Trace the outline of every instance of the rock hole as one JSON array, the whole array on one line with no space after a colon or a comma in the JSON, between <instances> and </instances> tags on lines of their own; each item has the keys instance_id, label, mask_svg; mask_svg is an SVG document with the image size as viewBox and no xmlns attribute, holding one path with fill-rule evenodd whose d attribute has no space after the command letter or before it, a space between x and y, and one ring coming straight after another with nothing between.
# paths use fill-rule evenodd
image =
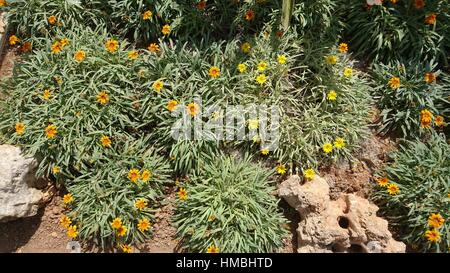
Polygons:
<instances>
[{"instance_id":1,"label":"rock hole","mask_svg":"<svg viewBox=\"0 0 450 273\"><path fill-rule=\"evenodd\" d=\"M350 224L350 222L348 218L343 216L339 216L341 217L338 217L338 223L340 227L344 229L348 229Z\"/></svg>"},{"instance_id":2,"label":"rock hole","mask_svg":"<svg viewBox=\"0 0 450 273\"><path fill-rule=\"evenodd\" d=\"M331 251L334 253L341 253L345 252L346 249L341 245L337 243L333 243L331 246Z\"/></svg>"}]
</instances>

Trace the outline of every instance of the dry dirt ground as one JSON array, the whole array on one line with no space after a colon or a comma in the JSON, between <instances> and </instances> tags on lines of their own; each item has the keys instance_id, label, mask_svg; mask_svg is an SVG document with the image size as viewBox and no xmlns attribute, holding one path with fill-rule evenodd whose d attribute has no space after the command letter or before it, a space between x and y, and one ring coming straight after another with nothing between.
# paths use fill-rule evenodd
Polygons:
<instances>
[{"instance_id":1,"label":"dry dirt ground","mask_svg":"<svg viewBox=\"0 0 450 273\"><path fill-rule=\"evenodd\" d=\"M67 237L63 228L59 227L59 220L64 211L64 207L61 200L61 193L49 184L46 190L46 203L36 216L7 223L0 224L0 253L9 252L25 253L30 252L36 253L61 252L71 252L66 246L70 241ZM359 160L357 165L350 162L341 162L333 166L321 169L320 173L330 182L332 198L336 198L342 193L353 193L366 198L372 189L372 176L374 170L380 168L386 158L386 154L396 148L395 144L388 138L381 138L372 134L365 141L361 150L356 156ZM153 226L154 234L153 238L137 248L136 252L155 253L169 253L178 251L175 236L175 228L170 224L174 209L173 205L176 195L173 189L168 189L162 208L156 217L157 219ZM290 235L284 242L283 253L292 253L297 251L297 240L296 231L299 220L298 213L281 200L280 207L289 222ZM0 70L0 79L7 76L11 75L14 61L16 56L11 50L5 54ZM82 252L102 252L97 248L83 246Z\"/></svg>"}]
</instances>

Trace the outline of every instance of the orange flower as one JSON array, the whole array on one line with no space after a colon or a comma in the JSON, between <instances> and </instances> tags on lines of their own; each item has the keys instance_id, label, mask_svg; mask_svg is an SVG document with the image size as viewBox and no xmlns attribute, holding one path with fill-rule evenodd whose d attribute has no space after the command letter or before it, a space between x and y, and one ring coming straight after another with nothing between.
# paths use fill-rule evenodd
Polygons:
<instances>
[{"instance_id":1,"label":"orange flower","mask_svg":"<svg viewBox=\"0 0 450 273\"><path fill-rule=\"evenodd\" d=\"M444 224L445 220L439 213L437 214L433 213L429 216L428 221L428 225L432 227L433 228L439 228Z\"/></svg>"},{"instance_id":2,"label":"orange flower","mask_svg":"<svg viewBox=\"0 0 450 273\"><path fill-rule=\"evenodd\" d=\"M108 39L106 43L105 42L105 47L108 52L112 53L116 52L119 48L119 42L117 40L113 39Z\"/></svg>"},{"instance_id":3,"label":"orange flower","mask_svg":"<svg viewBox=\"0 0 450 273\"><path fill-rule=\"evenodd\" d=\"M82 62L85 59L86 55L86 53L82 50L77 51L74 55L74 59L78 62Z\"/></svg>"},{"instance_id":4,"label":"orange flower","mask_svg":"<svg viewBox=\"0 0 450 273\"><path fill-rule=\"evenodd\" d=\"M198 104L194 103L190 103L189 105L188 103L187 109L188 113L193 117L197 115L199 111L199 107Z\"/></svg>"},{"instance_id":5,"label":"orange flower","mask_svg":"<svg viewBox=\"0 0 450 273\"><path fill-rule=\"evenodd\" d=\"M159 45L155 43L152 43L148 46L148 50L153 53L156 53L160 51L160 49Z\"/></svg>"},{"instance_id":6,"label":"orange flower","mask_svg":"<svg viewBox=\"0 0 450 273\"><path fill-rule=\"evenodd\" d=\"M439 115L437 117L436 115L435 121L435 125L439 127L443 126L444 124L444 117Z\"/></svg>"},{"instance_id":7,"label":"orange flower","mask_svg":"<svg viewBox=\"0 0 450 273\"><path fill-rule=\"evenodd\" d=\"M391 195L397 195L400 191L399 187L397 185L393 184L389 184L387 187L387 192Z\"/></svg>"},{"instance_id":8,"label":"orange flower","mask_svg":"<svg viewBox=\"0 0 450 273\"><path fill-rule=\"evenodd\" d=\"M26 53L32 51L32 43L30 42L25 42L25 44L24 42L20 48L20 50L22 53Z\"/></svg>"},{"instance_id":9,"label":"orange flower","mask_svg":"<svg viewBox=\"0 0 450 273\"><path fill-rule=\"evenodd\" d=\"M178 104L178 102L174 100L170 100L172 101L169 101L167 105L167 109L171 112L173 112L177 106Z\"/></svg>"},{"instance_id":10,"label":"orange flower","mask_svg":"<svg viewBox=\"0 0 450 273\"><path fill-rule=\"evenodd\" d=\"M421 115L420 120L421 124L421 128L427 128L425 129L431 128L432 118L433 120L433 114L427 109L425 109L421 111Z\"/></svg>"},{"instance_id":11,"label":"orange flower","mask_svg":"<svg viewBox=\"0 0 450 273\"><path fill-rule=\"evenodd\" d=\"M139 199L135 201L135 207L139 210L144 210L147 206L148 205L147 201L146 201L143 199Z\"/></svg>"},{"instance_id":12,"label":"orange flower","mask_svg":"<svg viewBox=\"0 0 450 273\"><path fill-rule=\"evenodd\" d=\"M25 129L25 127L26 127L24 123L19 123L21 122L15 124L15 130L17 135L22 135L24 133Z\"/></svg>"},{"instance_id":13,"label":"orange flower","mask_svg":"<svg viewBox=\"0 0 450 273\"><path fill-rule=\"evenodd\" d=\"M432 229L434 230L428 230L425 232L425 236L428 241L434 243L436 243L440 241L440 235L441 235L439 231Z\"/></svg>"},{"instance_id":14,"label":"orange flower","mask_svg":"<svg viewBox=\"0 0 450 273\"><path fill-rule=\"evenodd\" d=\"M73 202L74 200L73 196L71 196L73 195L69 193L63 196L63 200L64 204L69 204Z\"/></svg>"},{"instance_id":15,"label":"orange flower","mask_svg":"<svg viewBox=\"0 0 450 273\"><path fill-rule=\"evenodd\" d=\"M389 86L393 89L398 89L400 86L401 85L400 78L396 77L392 77L389 81Z\"/></svg>"},{"instance_id":16,"label":"orange flower","mask_svg":"<svg viewBox=\"0 0 450 273\"><path fill-rule=\"evenodd\" d=\"M57 129L55 125L51 124L46 127L45 132L47 138L52 139L56 137L57 133Z\"/></svg>"},{"instance_id":17,"label":"orange flower","mask_svg":"<svg viewBox=\"0 0 450 273\"><path fill-rule=\"evenodd\" d=\"M112 142L110 138L108 136L104 135L100 138L100 141L103 147L110 147Z\"/></svg>"},{"instance_id":18,"label":"orange flower","mask_svg":"<svg viewBox=\"0 0 450 273\"><path fill-rule=\"evenodd\" d=\"M251 10L247 10L244 17L246 19L244 20L251 21L253 20L255 15L253 11Z\"/></svg>"},{"instance_id":19,"label":"orange flower","mask_svg":"<svg viewBox=\"0 0 450 273\"><path fill-rule=\"evenodd\" d=\"M422 9L425 5L425 0L415 0L414 5L415 8L418 9Z\"/></svg>"},{"instance_id":20,"label":"orange flower","mask_svg":"<svg viewBox=\"0 0 450 273\"><path fill-rule=\"evenodd\" d=\"M430 25L434 25L436 23L437 19L437 15L434 13L427 15L425 19L425 23Z\"/></svg>"},{"instance_id":21,"label":"orange flower","mask_svg":"<svg viewBox=\"0 0 450 273\"><path fill-rule=\"evenodd\" d=\"M424 77L425 81L429 84L430 84L436 81L436 76L435 74L431 72L427 72Z\"/></svg>"},{"instance_id":22,"label":"orange flower","mask_svg":"<svg viewBox=\"0 0 450 273\"><path fill-rule=\"evenodd\" d=\"M121 246L121 249L123 253L131 253L133 252L133 248L130 246L126 244L125 244Z\"/></svg>"},{"instance_id":23,"label":"orange flower","mask_svg":"<svg viewBox=\"0 0 450 273\"><path fill-rule=\"evenodd\" d=\"M57 20L56 16L52 15L53 16L48 17L48 19L47 19L49 23L49 24L53 25L56 24Z\"/></svg>"},{"instance_id":24,"label":"orange flower","mask_svg":"<svg viewBox=\"0 0 450 273\"><path fill-rule=\"evenodd\" d=\"M341 53L347 53L348 51L348 44L346 43L341 43L338 48Z\"/></svg>"},{"instance_id":25,"label":"orange flower","mask_svg":"<svg viewBox=\"0 0 450 273\"><path fill-rule=\"evenodd\" d=\"M219 68L215 66L214 66L210 68L209 71L209 76L212 78L216 78L220 76L220 68Z\"/></svg>"},{"instance_id":26,"label":"orange flower","mask_svg":"<svg viewBox=\"0 0 450 273\"><path fill-rule=\"evenodd\" d=\"M164 83L162 81L158 80L156 80L153 84L152 86L155 91L159 92L163 89L164 85Z\"/></svg>"},{"instance_id":27,"label":"orange flower","mask_svg":"<svg viewBox=\"0 0 450 273\"><path fill-rule=\"evenodd\" d=\"M52 44L51 49L52 54L57 54L61 53L63 48L62 44L58 41L57 41Z\"/></svg>"},{"instance_id":28,"label":"orange flower","mask_svg":"<svg viewBox=\"0 0 450 273\"><path fill-rule=\"evenodd\" d=\"M149 10L148 10L144 12L143 15L143 20L148 20L152 17L153 13Z\"/></svg>"},{"instance_id":29,"label":"orange flower","mask_svg":"<svg viewBox=\"0 0 450 273\"><path fill-rule=\"evenodd\" d=\"M219 248L217 247L213 244L212 245L208 247L207 252L208 253L219 253Z\"/></svg>"},{"instance_id":30,"label":"orange flower","mask_svg":"<svg viewBox=\"0 0 450 273\"><path fill-rule=\"evenodd\" d=\"M115 218L111 223L112 228L117 229L119 229L122 225L122 220L119 218Z\"/></svg>"},{"instance_id":31,"label":"orange flower","mask_svg":"<svg viewBox=\"0 0 450 273\"><path fill-rule=\"evenodd\" d=\"M123 237L125 236L127 232L127 228L124 226L119 226L121 227L117 228L117 236L119 237Z\"/></svg>"},{"instance_id":32,"label":"orange flower","mask_svg":"<svg viewBox=\"0 0 450 273\"><path fill-rule=\"evenodd\" d=\"M171 27L167 24L165 25L164 25L161 31L163 35L169 35L171 30Z\"/></svg>"},{"instance_id":33,"label":"orange flower","mask_svg":"<svg viewBox=\"0 0 450 273\"><path fill-rule=\"evenodd\" d=\"M60 225L65 228L68 229L69 227L72 223L71 219L67 216L65 215L64 214L60 220Z\"/></svg>"},{"instance_id":34,"label":"orange flower","mask_svg":"<svg viewBox=\"0 0 450 273\"><path fill-rule=\"evenodd\" d=\"M135 169L131 169L128 174L128 176L129 180L130 180L134 183L135 183L139 180L140 176L140 174L139 170Z\"/></svg>"},{"instance_id":35,"label":"orange flower","mask_svg":"<svg viewBox=\"0 0 450 273\"><path fill-rule=\"evenodd\" d=\"M71 226L69 226L67 232L67 236L71 238L76 238L78 235L77 226L75 225Z\"/></svg>"},{"instance_id":36,"label":"orange flower","mask_svg":"<svg viewBox=\"0 0 450 273\"><path fill-rule=\"evenodd\" d=\"M178 193L179 199L183 201L187 200L188 196L188 194L185 188L180 188L179 192Z\"/></svg>"},{"instance_id":37,"label":"orange flower","mask_svg":"<svg viewBox=\"0 0 450 273\"><path fill-rule=\"evenodd\" d=\"M206 3L207 5L206 1L203 0L201 1L197 4L197 8L198 10L202 10L202 11L206 9Z\"/></svg>"},{"instance_id":38,"label":"orange flower","mask_svg":"<svg viewBox=\"0 0 450 273\"><path fill-rule=\"evenodd\" d=\"M101 105L106 105L109 101L109 96L106 91L101 91L103 92L98 93L96 97L98 103L103 104Z\"/></svg>"},{"instance_id":39,"label":"orange flower","mask_svg":"<svg viewBox=\"0 0 450 273\"><path fill-rule=\"evenodd\" d=\"M11 35L9 39L9 44L11 45L15 45L20 42L20 39L15 35Z\"/></svg>"},{"instance_id":40,"label":"orange flower","mask_svg":"<svg viewBox=\"0 0 450 273\"><path fill-rule=\"evenodd\" d=\"M387 187L389 184L389 179L385 177L380 177L375 180L377 181L379 186L383 187Z\"/></svg>"},{"instance_id":41,"label":"orange flower","mask_svg":"<svg viewBox=\"0 0 450 273\"><path fill-rule=\"evenodd\" d=\"M148 182L150 179L152 175L152 173L148 170L143 170L141 176L141 180L144 182Z\"/></svg>"}]
</instances>

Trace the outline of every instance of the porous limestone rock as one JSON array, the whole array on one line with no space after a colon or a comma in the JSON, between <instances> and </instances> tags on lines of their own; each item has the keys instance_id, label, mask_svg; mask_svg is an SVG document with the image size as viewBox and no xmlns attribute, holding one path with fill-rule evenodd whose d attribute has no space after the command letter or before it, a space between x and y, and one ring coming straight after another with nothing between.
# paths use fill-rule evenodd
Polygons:
<instances>
[{"instance_id":1,"label":"porous limestone rock","mask_svg":"<svg viewBox=\"0 0 450 273\"><path fill-rule=\"evenodd\" d=\"M337 200L331 201L329 187L326 180L318 176L302 185L302 178L292 175L288 180L284 181L278 189L278 194L299 212L301 219L297 230L298 236L298 253L307 253L358 252L383 252L387 253L404 252L406 247L403 243L394 240L388 229L388 222L376 215L378 207L367 200L352 194L344 194Z\"/></svg>"},{"instance_id":2,"label":"porous limestone rock","mask_svg":"<svg viewBox=\"0 0 450 273\"><path fill-rule=\"evenodd\" d=\"M0 145L0 222L4 222L24 217L28 217L36 215L43 195L40 191L34 188L36 184L35 170L37 165L35 160L31 158L27 158L22 155L20 148L8 145Z\"/></svg>"}]
</instances>

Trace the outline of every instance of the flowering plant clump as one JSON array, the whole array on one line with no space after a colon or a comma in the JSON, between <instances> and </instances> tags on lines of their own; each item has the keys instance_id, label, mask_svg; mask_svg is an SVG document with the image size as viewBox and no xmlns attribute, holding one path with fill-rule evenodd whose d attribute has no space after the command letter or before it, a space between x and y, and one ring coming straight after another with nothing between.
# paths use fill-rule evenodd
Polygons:
<instances>
[{"instance_id":1,"label":"flowering plant clump","mask_svg":"<svg viewBox=\"0 0 450 273\"><path fill-rule=\"evenodd\" d=\"M3 7L0 6L0 11L5 10L7 15L7 19L14 34L22 39L25 39L53 35L57 30L73 28L79 25L98 25L105 22L99 11L91 9L88 5L83 5L77 1L61 0L6 0Z\"/></svg>"},{"instance_id":2,"label":"flowering plant clump","mask_svg":"<svg viewBox=\"0 0 450 273\"><path fill-rule=\"evenodd\" d=\"M139 124L135 118L135 109L132 105L139 90L134 86L139 80L137 73L139 69L139 60L130 60L125 42L120 42L100 31L94 31L87 29L79 29L75 31L59 32L53 39L34 39L40 49L28 56L16 70L14 77L5 82L3 90L7 100L2 101L2 119L0 123L1 128L13 143L17 143L40 160L38 175L51 175L54 166L59 167L64 175L70 177L77 174L80 169L90 163L91 158L110 149L116 149L118 144L133 137Z\"/></svg>"},{"instance_id":3,"label":"flowering plant clump","mask_svg":"<svg viewBox=\"0 0 450 273\"><path fill-rule=\"evenodd\" d=\"M186 251L193 252L209 252L213 251L228 252L274 252L282 246L282 240L287 235L286 221L278 211L276 198L271 194L275 190L269 183L271 172L266 170L259 165L251 162L249 157L236 160L227 156L218 156L213 163L205 166L201 173L192 177L190 182L179 189L177 207L174 222L177 228L177 235L181 240L181 248Z\"/></svg>"},{"instance_id":4,"label":"flowering plant clump","mask_svg":"<svg viewBox=\"0 0 450 273\"><path fill-rule=\"evenodd\" d=\"M346 33L350 39L352 49L360 55L367 55L374 59L386 62L399 58L426 60L440 59L443 63L447 62L449 48L450 30L450 3L445 0L438 0L434 1L422 0L383 1L379 4L370 5L364 0L352 0L350 1L342 1L338 3L346 23Z\"/></svg>"},{"instance_id":5,"label":"flowering plant clump","mask_svg":"<svg viewBox=\"0 0 450 273\"><path fill-rule=\"evenodd\" d=\"M450 116L450 102L449 100L450 92L448 76L437 69L435 64L431 63L425 64L418 64L415 62L404 64L398 62L388 65L379 64L374 66L374 81L376 85L375 92L375 97L381 110L379 125L379 131L384 134L391 132L399 133L405 137L412 137L428 131L433 128L440 130L446 126L446 121Z\"/></svg>"},{"instance_id":6,"label":"flowering plant clump","mask_svg":"<svg viewBox=\"0 0 450 273\"><path fill-rule=\"evenodd\" d=\"M119 150L108 150L105 154L96 156L88 168L80 170L80 175L74 179L66 182L67 188L74 200L66 205L69 211L66 215L78 228L78 237L83 240L92 240L103 247L129 245L135 245L142 242L152 234L152 225L155 211L159 205L165 183L169 180L170 166L164 158L157 154L155 150L151 148L147 139L141 139L136 141L122 143Z\"/></svg>"},{"instance_id":7,"label":"flowering plant clump","mask_svg":"<svg viewBox=\"0 0 450 273\"><path fill-rule=\"evenodd\" d=\"M374 198L381 206L381 212L391 219L390 223L401 231L404 240L411 244L417 250L439 252L448 252L450 244L450 223L449 219L450 187L450 168L450 146L443 135L435 134L431 135L429 139L425 140L406 141L392 156L392 161L385 169L378 173L376 180L379 190L374 194Z\"/></svg>"}]
</instances>

